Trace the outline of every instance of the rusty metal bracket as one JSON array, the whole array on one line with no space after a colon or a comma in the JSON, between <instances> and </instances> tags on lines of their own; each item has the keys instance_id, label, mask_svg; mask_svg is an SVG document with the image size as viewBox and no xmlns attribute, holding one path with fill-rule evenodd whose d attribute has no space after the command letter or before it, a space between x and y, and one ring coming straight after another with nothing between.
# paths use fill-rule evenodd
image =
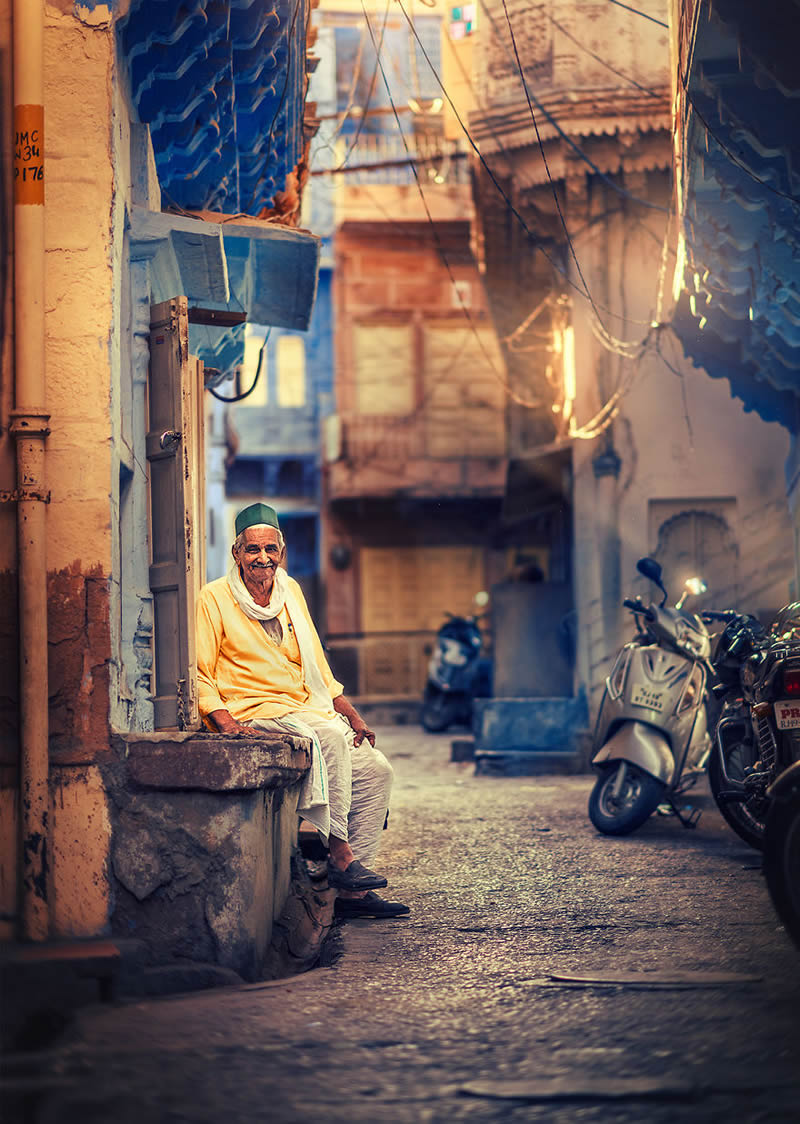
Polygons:
<instances>
[{"instance_id":1,"label":"rusty metal bracket","mask_svg":"<svg viewBox=\"0 0 800 1124\"><path fill-rule=\"evenodd\" d=\"M6 503L33 500L48 503L51 501L51 491L41 491L34 489L18 488L11 491L0 491L0 503Z\"/></svg>"}]
</instances>

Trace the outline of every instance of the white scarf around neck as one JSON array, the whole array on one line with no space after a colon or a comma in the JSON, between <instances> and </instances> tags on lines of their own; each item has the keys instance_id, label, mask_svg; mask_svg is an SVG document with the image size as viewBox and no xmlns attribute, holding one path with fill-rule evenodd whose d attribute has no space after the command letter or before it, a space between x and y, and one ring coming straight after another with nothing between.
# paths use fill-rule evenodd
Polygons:
<instances>
[{"instance_id":1,"label":"white scarf around neck","mask_svg":"<svg viewBox=\"0 0 800 1124\"><path fill-rule=\"evenodd\" d=\"M238 564L234 562L227 575L228 584L237 603L248 618L259 621L276 619L285 606L289 614L300 652L305 686L309 693L308 707L328 711L332 709L331 693L326 686L315 655L312 632L307 619L291 587L287 573L280 567L276 567L268 605L262 606L257 604L247 589L241 577Z\"/></svg>"}]
</instances>

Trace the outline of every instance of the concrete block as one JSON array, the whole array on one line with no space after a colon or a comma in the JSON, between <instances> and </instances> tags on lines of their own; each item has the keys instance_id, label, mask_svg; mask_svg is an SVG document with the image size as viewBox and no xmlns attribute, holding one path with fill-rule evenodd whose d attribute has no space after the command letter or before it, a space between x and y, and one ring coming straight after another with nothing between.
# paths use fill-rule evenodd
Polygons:
<instances>
[{"instance_id":1,"label":"concrete block","mask_svg":"<svg viewBox=\"0 0 800 1124\"><path fill-rule=\"evenodd\" d=\"M477 755L484 751L579 752L579 734L587 728L589 718L585 693L575 697L553 698L509 698L475 699L473 706L473 719Z\"/></svg>"}]
</instances>

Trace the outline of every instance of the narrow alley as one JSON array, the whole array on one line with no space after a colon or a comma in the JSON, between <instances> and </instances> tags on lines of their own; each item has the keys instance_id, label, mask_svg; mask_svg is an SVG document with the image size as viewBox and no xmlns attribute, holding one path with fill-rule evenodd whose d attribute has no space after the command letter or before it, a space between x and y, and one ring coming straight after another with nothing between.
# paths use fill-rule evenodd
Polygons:
<instances>
[{"instance_id":1,"label":"narrow alley","mask_svg":"<svg viewBox=\"0 0 800 1124\"><path fill-rule=\"evenodd\" d=\"M592 777L476 778L472 763L450 763L450 736L423 735L414 727L381 728L378 741L396 768L395 796L380 865L390 879L387 895L410 903L411 918L397 921L353 921L333 932L333 964L284 981L85 1009L65 1037L14 1081L21 1118L38 1124L281 1121L303 1120L400 1122L479 1121L796 1121L800 1076L800 983L797 954L772 911L754 853L728 830L702 788L693 801L704 810L697 831L686 831L671 817L654 817L637 834L617 840L596 835L585 814Z\"/></svg>"}]
</instances>

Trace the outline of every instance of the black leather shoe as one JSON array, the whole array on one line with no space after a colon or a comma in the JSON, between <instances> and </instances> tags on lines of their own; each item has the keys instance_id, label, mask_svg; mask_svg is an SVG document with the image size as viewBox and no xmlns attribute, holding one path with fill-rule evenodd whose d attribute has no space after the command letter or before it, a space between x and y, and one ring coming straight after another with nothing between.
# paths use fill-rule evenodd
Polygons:
<instances>
[{"instance_id":1,"label":"black leather shoe","mask_svg":"<svg viewBox=\"0 0 800 1124\"><path fill-rule=\"evenodd\" d=\"M360 898L345 898L337 897L334 906L335 916L341 919L362 917L377 918L394 918L410 914L410 908L404 904L385 900L372 891Z\"/></svg>"},{"instance_id":2,"label":"black leather shoe","mask_svg":"<svg viewBox=\"0 0 800 1124\"><path fill-rule=\"evenodd\" d=\"M329 860L328 867L328 882L329 886L345 890L354 891L378 889L387 886L387 879L368 869L357 860L353 860L344 871L338 869Z\"/></svg>"}]
</instances>

